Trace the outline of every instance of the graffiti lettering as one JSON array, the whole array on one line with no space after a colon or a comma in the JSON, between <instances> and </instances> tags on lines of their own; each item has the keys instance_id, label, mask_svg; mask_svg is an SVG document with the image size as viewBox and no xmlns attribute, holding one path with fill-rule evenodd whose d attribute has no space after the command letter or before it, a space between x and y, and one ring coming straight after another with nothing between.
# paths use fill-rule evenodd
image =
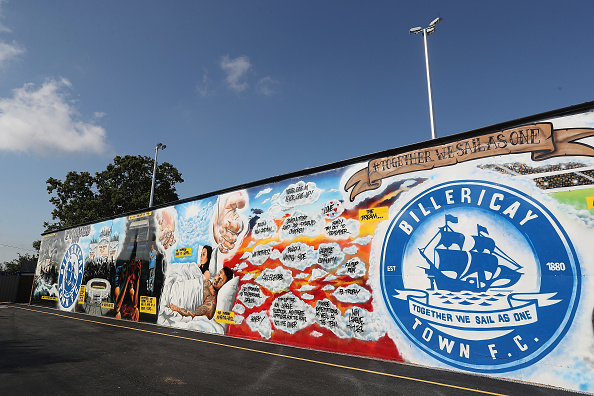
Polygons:
<instances>
[{"instance_id":1,"label":"graffiti lettering","mask_svg":"<svg viewBox=\"0 0 594 396\"><path fill-rule=\"evenodd\" d=\"M348 319L347 327L351 329L354 333L363 333L364 331L364 321L360 311L358 310L353 310L349 316Z\"/></svg>"},{"instance_id":2,"label":"graffiti lettering","mask_svg":"<svg viewBox=\"0 0 594 396\"><path fill-rule=\"evenodd\" d=\"M252 257L265 256L263 255L269 256L271 253L271 249L264 249L259 251L253 252Z\"/></svg>"},{"instance_id":3,"label":"graffiti lettering","mask_svg":"<svg viewBox=\"0 0 594 396\"><path fill-rule=\"evenodd\" d=\"M520 211L522 204L516 200L510 199L501 193L487 193L485 189L481 190L479 194L472 194L470 188L462 188L458 191L450 190L443 191L443 195L430 196L422 202L419 202L416 207L411 207L408 214L412 220L402 220L397 226L409 236L415 228L415 223L419 223L421 218L428 216L438 210L442 208L442 205L470 204L485 208L499 213L512 219L514 219L520 210L519 225L524 226L528 221L538 218L538 214L533 213L531 209ZM501 203L513 201L509 206L503 207Z\"/></svg>"},{"instance_id":4,"label":"graffiti lettering","mask_svg":"<svg viewBox=\"0 0 594 396\"><path fill-rule=\"evenodd\" d=\"M66 241L70 241L73 243L78 243L81 237L85 237L89 235L91 230L91 225L86 225L88 226L84 226L78 227L73 229L65 230L65 234L64 238Z\"/></svg>"},{"instance_id":5,"label":"graffiti lettering","mask_svg":"<svg viewBox=\"0 0 594 396\"><path fill-rule=\"evenodd\" d=\"M284 279L283 274L262 274L262 280L267 281L283 280Z\"/></svg>"},{"instance_id":6,"label":"graffiti lettering","mask_svg":"<svg viewBox=\"0 0 594 396\"><path fill-rule=\"evenodd\" d=\"M392 169L407 166L422 164L434 161L431 158L431 153L428 149L424 151L420 151L407 153L402 155L386 158L379 160L373 164L373 170L377 172L384 172L389 171Z\"/></svg>"}]
</instances>

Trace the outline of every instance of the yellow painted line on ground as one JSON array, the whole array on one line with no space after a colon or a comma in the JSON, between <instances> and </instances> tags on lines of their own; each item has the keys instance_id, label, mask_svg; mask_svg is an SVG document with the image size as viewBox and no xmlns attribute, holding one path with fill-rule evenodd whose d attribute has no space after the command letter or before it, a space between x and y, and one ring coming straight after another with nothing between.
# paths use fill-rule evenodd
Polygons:
<instances>
[{"instance_id":1,"label":"yellow painted line on ground","mask_svg":"<svg viewBox=\"0 0 594 396\"><path fill-rule=\"evenodd\" d=\"M506 396L508 395L464 387L410 377L387 373L331 363L270 352L226 344L171 334L168 334L155 331L136 328L109 323L69 316L51 312L47 312L33 309L16 306L11 307L29 311L57 316L76 320L119 328L143 332L158 335L171 337L225 347L273 356L296 360L339 368L356 371L379 375L439 386L483 394L498 396Z\"/></svg>"}]
</instances>

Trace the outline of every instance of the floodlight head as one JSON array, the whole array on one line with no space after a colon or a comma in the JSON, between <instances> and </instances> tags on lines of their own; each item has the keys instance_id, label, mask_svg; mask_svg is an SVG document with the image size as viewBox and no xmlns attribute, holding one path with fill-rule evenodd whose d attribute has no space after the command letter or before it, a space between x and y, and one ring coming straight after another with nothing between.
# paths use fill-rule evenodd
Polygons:
<instances>
[{"instance_id":1,"label":"floodlight head","mask_svg":"<svg viewBox=\"0 0 594 396\"><path fill-rule=\"evenodd\" d=\"M161 149L164 150L166 147L166 145L162 145Z\"/></svg>"},{"instance_id":2,"label":"floodlight head","mask_svg":"<svg viewBox=\"0 0 594 396\"><path fill-rule=\"evenodd\" d=\"M410 34L417 34L423 31L422 27L413 27L415 28L411 28L409 31Z\"/></svg>"},{"instance_id":3,"label":"floodlight head","mask_svg":"<svg viewBox=\"0 0 594 396\"><path fill-rule=\"evenodd\" d=\"M425 30L427 35L429 35L435 32L435 28L434 27L430 27Z\"/></svg>"},{"instance_id":4,"label":"floodlight head","mask_svg":"<svg viewBox=\"0 0 594 396\"><path fill-rule=\"evenodd\" d=\"M435 19L430 23L429 27L431 28L434 28L437 24L443 20L443 18L439 17Z\"/></svg>"}]
</instances>

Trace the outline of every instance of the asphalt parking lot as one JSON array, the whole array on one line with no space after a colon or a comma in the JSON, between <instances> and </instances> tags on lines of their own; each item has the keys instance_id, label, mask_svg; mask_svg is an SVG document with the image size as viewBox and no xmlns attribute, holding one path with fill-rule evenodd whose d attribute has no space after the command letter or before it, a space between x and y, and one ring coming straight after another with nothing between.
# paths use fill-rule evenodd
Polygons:
<instances>
[{"instance_id":1,"label":"asphalt parking lot","mask_svg":"<svg viewBox=\"0 0 594 396\"><path fill-rule=\"evenodd\" d=\"M163 327L153 325L64 312L25 304L0 304L0 395L84 394L213 394L328 395L564 395L573 394L563 390L384 361L322 352Z\"/></svg>"}]
</instances>

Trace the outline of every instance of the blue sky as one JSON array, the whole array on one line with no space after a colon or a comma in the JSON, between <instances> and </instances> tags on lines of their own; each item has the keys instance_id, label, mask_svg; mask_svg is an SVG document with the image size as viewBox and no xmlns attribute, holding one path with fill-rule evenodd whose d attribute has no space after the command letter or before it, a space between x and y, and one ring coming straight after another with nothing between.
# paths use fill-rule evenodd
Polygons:
<instances>
[{"instance_id":1,"label":"blue sky","mask_svg":"<svg viewBox=\"0 0 594 396\"><path fill-rule=\"evenodd\" d=\"M157 141L168 145L158 156L180 169L186 182L177 187L181 198L430 139L430 131L422 37L408 34L410 27L427 25L437 16L444 18L429 41L437 136L443 136L593 100L594 61L592 20L594 5L590 0L565 2L555 1L426 1L422 2L329 0L325 1L141 1L16 0L0 2L0 232L0 262L16 257L17 252L31 253L31 241L38 239L52 210L45 182L50 177L63 179L68 171L102 171L115 155L153 155Z\"/></svg>"}]
</instances>

